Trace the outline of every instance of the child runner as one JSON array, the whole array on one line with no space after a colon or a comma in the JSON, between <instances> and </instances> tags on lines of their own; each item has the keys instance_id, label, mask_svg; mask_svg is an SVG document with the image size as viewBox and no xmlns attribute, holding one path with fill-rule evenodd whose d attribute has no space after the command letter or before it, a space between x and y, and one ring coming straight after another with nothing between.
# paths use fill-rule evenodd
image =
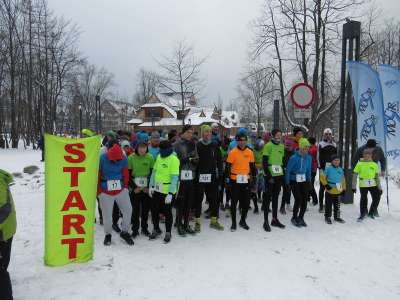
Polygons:
<instances>
[{"instance_id":1,"label":"child runner","mask_svg":"<svg viewBox=\"0 0 400 300\"><path fill-rule=\"evenodd\" d=\"M357 221L361 222L367 214L371 219L375 219L374 213L379 203L380 195L382 194L382 190L378 174L379 170L378 164L372 160L372 153L371 149L365 149L363 153L363 159L358 162L355 167L353 171L353 176L352 189L354 193L356 192L357 178L359 176L359 187L361 196L360 201L360 216ZM368 191L372 197L372 201L369 212L368 211Z\"/></svg>"},{"instance_id":2,"label":"child runner","mask_svg":"<svg viewBox=\"0 0 400 300\"><path fill-rule=\"evenodd\" d=\"M344 195L346 186L346 182L343 169L339 166L340 164L340 159L338 155L333 155L331 158L331 164L326 167L320 178L323 185L326 191L325 192L325 222L328 224L332 224L331 218L332 214L332 204L334 208L334 220L339 223L346 223L340 216L340 195Z\"/></svg>"}]
</instances>

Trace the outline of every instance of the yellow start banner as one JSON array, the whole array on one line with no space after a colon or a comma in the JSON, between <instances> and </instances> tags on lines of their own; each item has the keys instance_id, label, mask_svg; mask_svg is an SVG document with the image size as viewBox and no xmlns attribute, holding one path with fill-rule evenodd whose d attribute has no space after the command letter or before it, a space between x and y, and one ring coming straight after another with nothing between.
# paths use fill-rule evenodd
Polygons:
<instances>
[{"instance_id":1,"label":"yellow start banner","mask_svg":"<svg viewBox=\"0 0 400 300\"><path fill-rule=\"evenodd\" d=\"M93 256L93 242L95 211L99 164L100 136L80 139L63 138L51 135L45 135L45 250L44 261L46 266L61 266L73 262L80 263L90 261Z\"/></svg>"}]
</instances>

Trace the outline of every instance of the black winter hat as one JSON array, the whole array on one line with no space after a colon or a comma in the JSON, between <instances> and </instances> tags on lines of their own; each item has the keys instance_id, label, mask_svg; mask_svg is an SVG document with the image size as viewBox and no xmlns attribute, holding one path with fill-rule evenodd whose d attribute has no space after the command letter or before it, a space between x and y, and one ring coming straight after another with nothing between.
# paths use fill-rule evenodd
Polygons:
<instances>
[{"instance_id":1,"label":"black winter hat","mask_svg":"<svg viewBox=\"0 0 400 300\"><path fill-rule=\"evenodd\" d=\"M366 144L367 147L370 148L375 148L377 145L377 141L374 139L369 139Z\"/></svg>"},{"instance_id":2,"label":"black winter hat","mask_svg":"<svg viewBox=\"0 0 400 300\"><path fill-rule=\"evenodd\" d=\"M340 159L339 155L335 154L334 153L331 157L330 161L332 162L333 160L337 159L341 160Z\"/></svg>"}]
</instances>

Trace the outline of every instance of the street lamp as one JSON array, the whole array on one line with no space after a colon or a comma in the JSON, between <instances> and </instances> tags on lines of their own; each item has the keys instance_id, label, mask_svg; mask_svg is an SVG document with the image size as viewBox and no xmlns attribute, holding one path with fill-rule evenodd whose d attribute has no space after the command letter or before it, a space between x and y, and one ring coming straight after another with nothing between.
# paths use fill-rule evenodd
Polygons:
<instances>
[{"instance_id":1,"label":"street lamp","mask_svg":"<svg viewBox=\"0 0 400 300\"><path fill-rule=\"evenodd\" d=\"M100 96L98 95L95 96L96 104L95 114L96 124L96 132L99 133L100 125L99 127L100 123Z\"/></svg>"}]
</instances>

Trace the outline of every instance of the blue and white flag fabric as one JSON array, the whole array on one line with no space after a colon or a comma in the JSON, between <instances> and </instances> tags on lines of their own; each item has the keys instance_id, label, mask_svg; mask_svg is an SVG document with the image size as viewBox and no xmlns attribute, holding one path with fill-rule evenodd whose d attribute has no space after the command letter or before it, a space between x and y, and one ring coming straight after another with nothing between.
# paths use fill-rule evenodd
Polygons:
<instances>
[{"instance_id":1,"label":"blue and white flag fabric","mask_svg":"<svg viewBox=\"0 0 400 300\"><path fill-rule=\"evenodd\" d=\"M378 68L378 72L380 77L383 94L384 114L384 123L386 130L386 153L388 161L388 166L395 168L400 168L400 70L388 65L380 65Z\"/></svg>"},{"instance_id":2,"label":"blue and white flag fabric","mask_svg":"<svg viewBox=\"0 0 400 300\"><path fill-rule=\"evenodd\" d=\"M359 62L351 61L347 62L348 71L350 76L357 114L358 145L360 146L366 143L370 139L375 139L385 151L386 147L385 142L385 125L382 89L380 79L378 74L370 65Z\"/></svg>"}]
</instances>

